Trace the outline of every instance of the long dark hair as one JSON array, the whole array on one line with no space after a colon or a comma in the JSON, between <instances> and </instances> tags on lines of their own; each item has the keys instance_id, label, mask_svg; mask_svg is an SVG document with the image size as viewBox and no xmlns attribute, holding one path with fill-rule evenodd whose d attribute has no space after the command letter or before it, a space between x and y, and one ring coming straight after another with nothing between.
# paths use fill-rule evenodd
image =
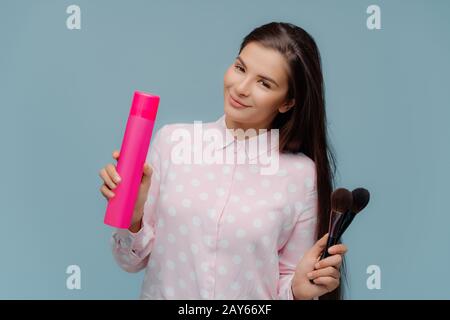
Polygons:
<instances>
[{"instance_id":1,"label":"long dark hair","mask_svg":"<svg viewBox=\"0 0 450 320\"><path fill-rule=\"evenodd\" d=\"M323 79L320 54L314 39L303 29L290 23L276 22L271 22L255 29L246 36L241 44L239 54L249 42L256 42L264 47L276 50L284 56L289 66L289 87L286 100L295 99L295 105L286 112L277 114L270 127L279 129L280 138L279 147L280 152L289 153L296 153L301 152L314 161L317 173L318 219L315 238L318 239L328 232L329 219L331 207L331 194L334 188L334 177L336 170L336 162L327 137L326 115ZM343 299L343 288L342 283L345 277L345 266L343 262L341 269L341 279L339 288L320 297L319 300L338 300Z\"/></svg>"}]
</instances>

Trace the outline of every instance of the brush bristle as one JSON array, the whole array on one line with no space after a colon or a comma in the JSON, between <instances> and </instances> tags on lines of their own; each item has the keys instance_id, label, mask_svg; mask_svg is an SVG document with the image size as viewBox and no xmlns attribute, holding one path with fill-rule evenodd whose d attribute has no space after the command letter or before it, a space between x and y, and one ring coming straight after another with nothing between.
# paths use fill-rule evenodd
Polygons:
<instances>
[{"instance_id":1,"label":"brush bristle","mask_svg":"<svg viewBox=\"0 0 450 320\"><path fill-rule=\"evenodd\" d=\"M363 210L367 205L370 199L370 195L369 191L363 188L357 188L352 191L353 200L352 211L356 214Z\"/></svg>"},{"instance_id":2,"label":"brush bristle","mask_svg":"<svg viewBox=\"0 0 450 320\"><path fill-rule=\"evenodd\" d=\"M333 192L331 196L331 206L333 211L337 211L343 213L347 211L352 207L353 197L351 192L345 188L339 188L334 191Z\"/></svg>"}]
</instances>

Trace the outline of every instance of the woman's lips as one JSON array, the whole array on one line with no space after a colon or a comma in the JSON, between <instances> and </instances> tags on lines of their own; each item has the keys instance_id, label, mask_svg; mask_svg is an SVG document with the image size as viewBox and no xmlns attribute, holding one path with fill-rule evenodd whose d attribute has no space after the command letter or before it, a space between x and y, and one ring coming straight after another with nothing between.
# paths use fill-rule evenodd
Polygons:
<instances>
[{"instance_id":1,"label":"woman's lips","mask_svg":"<svg viewBox=\"0 0 450 320\"><path fill-rule=\"evenodd\" d=\"M246 105L245 105L234 99L231 95L232 94L229 94L230 102L231 105L236 108L244 108L251 107Z\"/></svg>"}]
</instances>

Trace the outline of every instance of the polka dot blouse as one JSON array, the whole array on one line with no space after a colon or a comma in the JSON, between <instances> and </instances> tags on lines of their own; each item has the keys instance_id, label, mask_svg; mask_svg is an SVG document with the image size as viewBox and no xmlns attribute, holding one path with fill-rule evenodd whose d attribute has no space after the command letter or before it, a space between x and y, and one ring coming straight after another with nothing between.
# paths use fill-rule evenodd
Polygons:
<instances>
[{"instance_id":1,"label":"polka dot blouse","mask_svg":"<svg viewBox=\"0 0 450 320\"><path fill-rule=\"evenodd\" d=\"M215 154L229 152L234 155L235 161L194 161L194 156L199 154L198 140L204 152L212 144L204 139L196 139L196 124L177 123L165 125L156 132L152 140L147 160L153 168L150 188L144 210L143 227L135 234L126 229L115 229L111 238L113 254L119 266L126 271L135 273L145 268L145 275L140 294L140 299L293 299L291 284L296 266L303 255L315 243L314 234L317 221L317 202L315 162L302 153L295 154L279 153L276 140L270 148L249 148L250 141L263 137L267 132L246 140L236 139L226 127L224 114L216 121L201 124L203 129L212 129L223 134L224 139L209 149ZM173 161L180 148L180 134L190 133L192 150L183 154L191 156L191 163ZM263 161L258 161L269 154L278 156L278 169L273 174L262 174Z\"/></svg>"}]
</instances>

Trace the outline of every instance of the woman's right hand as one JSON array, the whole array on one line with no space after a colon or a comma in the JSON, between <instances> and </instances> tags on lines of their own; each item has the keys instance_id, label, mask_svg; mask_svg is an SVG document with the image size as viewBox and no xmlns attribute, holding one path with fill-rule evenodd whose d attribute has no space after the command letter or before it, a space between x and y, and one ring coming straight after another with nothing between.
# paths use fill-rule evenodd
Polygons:
<instances>
[{"instance_id":1,"label":"woman's right hand","mask_svg":"<svg viewBox=\"0 0 450 320\"><path fill-rule=\"evenodd\" d=\"M153 171L152 167L146 163L144 165L143 172L137 198L134 209L133 218L132 216L131 226L135 226L138 222L140 223L143 217L144 205L148 196L148 192L151 184L151 178ZM99 175L104 182L100 188L102 195L108 200L115 196L114 190L120 182L120 178L116 170L116 166L110 163L100 170ZM112 152L112 156L117 162L120 154L118 150Z\"/></svg>"}]
</instances>

